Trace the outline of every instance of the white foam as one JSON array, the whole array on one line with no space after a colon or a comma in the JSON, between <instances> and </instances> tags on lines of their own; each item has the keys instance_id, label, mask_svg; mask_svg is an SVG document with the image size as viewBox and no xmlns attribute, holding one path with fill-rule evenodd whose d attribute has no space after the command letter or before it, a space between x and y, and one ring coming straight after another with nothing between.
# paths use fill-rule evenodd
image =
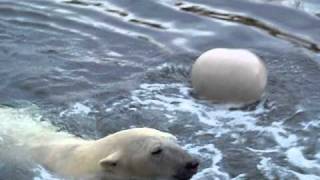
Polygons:
<instances>
[{"instance_id":1,"label":"white foam","mask_svg":"<svg viewBox=\"0 0 320 180\"><path fill-rule=\"evenodd\" d=\"M229 110L230 105L211 105L205 104L201 101L192 98L188 93L191 89L182 84L142 84L139 89L133 92L131 98L133 102L141 104L144 108L153 110L164 111L169 119L173 119L176 112L183 112L192 114L196 116L200 122L212 127L212 130L197 132L197 135L206 133L213 134L217 137L220 137L225 134L232 134L237 140L232 143L242 143L239 133L254 131L268 137L272 137L278 146L270 149L265 149L257 150L253 148L249 148L250 151L263 155L269 153L281 152L283 148L288 150L297 146L299 138L285 127L283 121L274 122L268 126L262 126L257 124L259 115L268 112L268 110L264 109L262 103L253 111ZM227 173L222 172L217 163L222 160L220 159L222 156L220 151L212 151L212 154L198 154L207 159L212 159L212 165L204 169L195 176L194 179L200 179L210 175L218 176L223 176L224 179L230 179ZM284 176L290 174L299 178L305 177L297 172L291 171L286 167L281 167L280 170L268 170L271 171L276 171ZM200 148L210 149L214 149L214 145L206 145L196 148L188 148L194 153L198 153ZM260 169L265 168L265 172L269 171L263 166L267 163L266 159L260 163ZM178 92L171 93L167 93L168 90L177 90ZM304 168L308 168L308 164L301 164Z\"/></svg>"},{"instance_id":2,"label":"white foam","mask_svg":"<svg viewBox=\"0 0 320 180\"><path fill-rule=\"evenodd\" d=\"M301 172L297 172L289 169L285 167L277 165L278 164L273 163L271 158L269 158L263 157L259 164L258 163L257 168L269 179L277 179L279 176L284 179L291 179L294 177L300 180L320 180L320 178L318 175L310 174L302 174ZM295 154L297 153L295 152L291 152ZM299 152L298 155L299 157Z\"/></svg>"},{"instance_id":3,"label":"white foam","mask_svg":"<svg viewBox=\"0 0 320 180\"><path fill-rule=\"evenodd\" d=\"M118 53L114 51L110 51L108 54L109 56L118 57L123 57L123 55Z\"/></svg>"},{"instance_id":4,"label":"white foam","mask_svg":"<svg viewBox=\"0 0 320 180\"><path fill-rule=\"evenodd\" d=\"M186 49L186 50L193 51L193 49L191 49L189 45L188 46L189 42L188 39L182 37L178 37L173 39L172 38L172 43L178 47L182 47Z\"/></svg>"},{"instance_id":5,"label":"white foam","mask_svg":"<svg viewBox=\"0 0 320 180\"><path fill-rule=\"evenodd\" d=\"M253 152L258 153L271 153L278 152L278 149L269 149L261 150L247 147L247 149Z\"/></svg>"},{"instance_id":6,"label":"white foam","mask_svg":"<svg viewBox=\"0 0 320 180\"><path fill-rule=\"evenodd\" d=\"M61 116L68 115L76 115L74 114L83 115L88 115L91 111L92 113L92 109L90 107L78 102L74 104L71 108L72 109L68 109L61 112L60 113L59 115Z\"/></svg>"},{"instance_id":7,"label":"white foam","mask_svg":"<svg viewBox=\"0 0 320 180\"><path fill-rule=\"evenodd\" d=\"M49 172L41 166L39 165L37 168L33 169L34 172L40 175L37 175L39 176L33 178L33 180L62 180L64 179L60 179L51 174L49 173L51 172Z\"/></svg>"},{"instance_id":8,"label":"white foam","mask_svg":"<svg viewBox=\"0 0 320 180\"><path fill-rule=\"evenodd\" d=\"M304 128L302 129L307 130L310 128L319 128L320 126L320 120L317 120L313 121L303 122L302 125Z\"/></svg>"},{"instance_id":9,"label":"white foam","mask_svg":"<svg viewBox=\"0 0 320 180\"><path fill-rule=\"evenodd\" d=\"M236 177L231 179L232 180L247 180L248 178L247 179L246 174L241 174L237 176Z\"/></svg>"},{"instance_id":10,"label":"white foam","mask_svg":"<svg viewBox=\"0 0 320 180\"><path fill-rule=\"evenodd\" d=\"M277 123L272 123L272 125L268 127L266 127L264 131L267 132L271 133L271 134L278 145L284 148L288 148L296 145L298 139L296 135L292 134L291 134L282 127L282 123L279 123L275 122Z\"/></svg>"},{"instance_id":11,"label":"white foam","mask_svg":"<svg viewBox=\"0 0 320 180\"><path fill-rule=\"evenodd\" d=\"M293 174L300 180L320 180L320 177L315 175L305 174L300 173L292 171Z\"/></svg>"},{"instance_id":12,"label":"white foam","mask_svg":"<svg viewBox=\"0 0 320 180\"><path fill-rule=\"evenodd\" d=\"M290 163L295 166L298 167L306 172L310 173L311 174L315 174L320 175L320 164L315 160L309 160L305 158L302 152L303 148L296 147L288 150L286 153L289 163Z\"/></svg>"},{"instance_id":13,"label":"white foam","mask_svg":"<svg viewBox=\"0 0 320 180\"><path fill-rule=\"evenodd\" d=\"M176 83L172 84L142 84L139 89L132 92L131 100L135 103L141 104L144 108L149 109L163 111L167 114L172 115L169 117L174 117L176 112L184 112L192 114L197 116L200 122L206 124L215 128L219 128L219 131L216 131L216 136L221 136L221 135L229 132L235 127L238 129L242 129L250 131L266 131L265 127L257 126L256 123L257 119L256 116L265 112L261 104L255 111L247 112L239 110L230 111L229 108L234 105L215 105L210 107L202 101L197 100L193 98L189 95L190 88L182 84ZM171 89L179 91L171 94L166 93L166 91ZM269 133L277 134L273 132L275 132L276 128L269 129Z\"/></svg>"},{"instance_id":14,"label":"white foam","mask_svg":"<svg viewBox=\"0 0 320 180\"><path fill-rule=\"evenodd\" d=\"M88 115L91 111L91 108L85 105L80 103L76 103L73 107L73 111L72 109L71 113L80 114L84 114Z\"/></svg>"},{"instance_id":15,"label":"white foam","mask_svg":"<svg viewBox=\"0 0 320 180\"><path fill-rule=\"evenodd\" d=\"M197 132L198 135L202 133L213 133L217 138L225 134L233 131L236 129L253 130L265 131L264 127L256 127L256 116L264 112L263 106L259 106L256 111L248 112L237 110L231 111L228 109L234 105L220 105L208 106L205 101L200 101L195 99L189 95L191 89L183 84L175 83L171 84L141 84L139 89L136 90L131 93L130 103L136 104L140 104L143 108L153 110L162 111L168 119L169 123L177 120L176 113L179 112L188 113L197 117L200 122L206 124L214 130L212 130ZM190 145L186 147L191 153L196 154L212 161L211 166L204 169L196 175L195 175L193 179L202 179L206 177L215 177L225 179L230 179L229 175L219 167L219 163L222 159L222 152L215 148L213 144L201 146L194 146ZM120 103L115 103L112 107L107 109L107 111L112 111L112 108L117 108L115 107L122 104ZM158 68L164 68L169 65L166 64ZM207 153L203 153L204 149ZM237 178L240 179L242 175Z\"/></svg>"},{"instance_id":16,"label":"white foam","mask_svg":"<svg viewBox=\"0 0 320 180\"><path fill-rule=\"evenodd\" d=\"M272 164L270 163L271 159L272 158L262 158L262 159L258 165L257 164L257 169L258 169L262 172L263 172L266 177L270 179L274 179L274 178L270 172L270 170L271 172L270 167Z\"/></svg>"},{"instance_id":17,"label":"white foam","mask_svg":"<svg viewBox=\"0 0 320 180\"><path fill-rule=\"evenodd\" d=\"M295 177L299 179L303 179L310 178L314 180L320 177L316 170L320 172L319 168L320 156L320 151L315 157L319 160L308 160L301 156L295 163L294 156L300 141L309 139L305 136L303 140L296 134L294 130L291 130L289 125L286 125L286 119L273 120L272 124L260 123L260 118L272 110L264 108L264 101L257 105L256 109L249 111L244 111L240 109L232 110L228 110L235 105L219 105L211 104L205 101L194 99L189 93L192 89L184 84L179 83L163 84L154 83L156 84L141 84L139 88L131 92L131 96L125 102L116 103L107 110L110 111L125 104L129 107L131 103L135 105L142 105L138 107L147 110L154 110L162 112L167 119L168 124L180 120L176 114L180 113L192 115L192 119L206 125L206 128L200 130L194 133L195 136L202 136L210 135L219 138L225 135L235 138L235 140L229 143L236 144L243 144L247 137L242 135L246 132L253 132L263 138L274 141L275 145L264 149L257 148L254 146L245 148L261 158L260 162L257 166L260 171L269 179L276 179L277 177L290 178ZM211 166L206 167L194 176L194 180L210 178L211 179L230 179L229 175L219 166L222 159L222 152L216 149L213 144L197 146L188 144L187 148L190 152L197 154L207 160L212 162ZM288 152L288 160L292 164L300 162L301 169L308 170L306 174L302 174L291 169L290 164L283 166L276 164L271 157L267 157L271 154L282 154ZM171 65L166 63L156 68L158 71ZM304 109L298 105L296 113L301 113ZM246 174L240 174L236 179L245 179ZM310 121L314 124L308 124L308 127L318 125L316 121ZM277 107L272 102L268 102L272 104L272 108Z\"/></svg>"},{"instance_id":18,"label":"white foam","mask_svg":"<svg viewBox=\"0 0 320 180\"><path fill-rule=\"evenodd\" d=\"M191 144L185 146L185 148L192 154L193 154L206 157L207 158L211 159L211 166L200 171L200 172L193 176L192 180L198 180L203 179L203 178L208 176L211 177L216 177L216 179L230 179L228 174L227 173L222 171L218 165L219 161L220 163L223 157L221 151L216 148L213 144L209 144L201 146L195 146Z\"/></svg>"}]
</instances>

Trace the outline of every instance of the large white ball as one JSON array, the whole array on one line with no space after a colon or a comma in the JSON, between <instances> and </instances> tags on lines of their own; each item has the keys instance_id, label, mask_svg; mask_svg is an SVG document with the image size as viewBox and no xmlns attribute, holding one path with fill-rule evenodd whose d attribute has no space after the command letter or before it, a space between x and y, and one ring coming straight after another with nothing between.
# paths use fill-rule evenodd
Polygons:
<instances>
[{"instance_id":1,"label":"large white ball","mask_svg":"<svg viewBox=\"0 0 320 180\"><path fill-rule=\"evenodd\" d=\"M235 103L250 103L259 100L264 92L267 82L267 71L265 66L261 59L253 53L248 50L242 49L229 49L220 48L207 51L204 53L197 59L192 68L192 85L195 91L199 96L216 102Z\"/></svg>"}]
</instances>

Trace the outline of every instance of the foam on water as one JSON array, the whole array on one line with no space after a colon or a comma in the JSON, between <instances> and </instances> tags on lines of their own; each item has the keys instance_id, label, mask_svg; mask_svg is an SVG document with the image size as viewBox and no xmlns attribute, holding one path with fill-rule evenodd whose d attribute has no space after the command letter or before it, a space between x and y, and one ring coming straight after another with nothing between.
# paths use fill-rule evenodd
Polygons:
<instances>
[{"instance_id":1,"label":"foam on water","mask_svg":"<svg viewBox=\"0 0 320 180\"><path fill-rule=\"evenodd\" d=\"M259 123L260 118L272 110L264 108L264 100L260 103L252 110L242 110L239 108L231 108L235 105L230 104L226 105L217 105L201 100L193 98L190 94L191 88L181 83L162 84L158 83L154 84L141 84L139 88L131 92L131 95L126 99L118 101L105 111L110 114L115 109L120 108L125 106L132 111L149 110L160 112L164 114L165 119L165 123L177 123L185 126L189 126L178 117L179 113L191 115L193 123L205 125L189 136L196 137L210 135L216 139L229 136L235 139L231 142L224 142L233 145L242 145L246 137L245 133L253 132L264 138L273 140L275 144L267 147L257 147L253 144L246 147L237 146L237 148L242 148L257 155L260 161L255 166L266 179L281 179L320 180L320 151L318 150L312 155L303 153L306 148L301 142L310 137L306 136L301 137L287 124L285 119L266 123ZM4 107L0 108L0 144L6 135L14 134L19 139L29 139L36 134L52 133L56 133L57 128L48 123L41 121L41 117L36 107L32 106L27 108L18 108L16 109ZM189 152L198 156L204 161L209 162L202 166L200 172L193 177L193 180L203 180L212 179L223 180L234 179L235 180L246 179L246 173L240 174L233 178L230 175L223 165L225 155L224 149L217 147L214 140L206 142L187 141L185 147ZM61 116L71 116L75 114L86 115L94 111L86 101L82 103L75 103L65 110L60 113ZM38 168L34 171L40 172L37 180L55 178L42 168ZM310 127L317 127L318 121L311 121L306 124L301 124L306 133ZM278 155L283 156L286 163L279 163ZM303 111L303 107L297 107L297 113Z\"/></svg>"},{"instance_id":2,"label":"foam on water","mask_svg":"<svg viewBox=\"0 0 320 180\"><path fill-rule=\"evenodd\" d=\"M88 106L82 103L76 102L78 103L76 103L70 108L59 113L60 117L63 116L67 115L68 116L76 114L81 115L88 115L91 111L92 113L92 109Z\"/></svg>"},{"instance_id":3,"label":"foam on water","mask_svg":"<svg viewBox=\"0 0 320 180\"><path fill-rule=\"evenodd\" d=\"M264 174L266 178L271 179L290 179L309 180L320 180L320 177L317 175L301 173L301 172L294 171L282 166L280 166L274 163L271 158L267 158L263 157L259 164L257 166L258 169ZM304 165L302 161L301 163L302 167Z\"/></svg>"},{"instance_id":4,"label":"foam on water","mask_svg":"<svg viewBox=\"0 0 320 180\"><path fill-rule=\"evenodd\" d=\"M227 109L233 105L223 105L209 106L203 102L195 99L189 95L191 89L183 84L176 83L178 84L142 84L138 90L132 92L132 103L138 103L147 109L162 111L166 114L170 122L176 121L175 112L183 112L192 114L196 116L200 122L212 127L214 130L210 129L206 131L199 132L196 134L215 132L215 136L219 137L226 133L230 133L234 127L249 129L258 129L262 130L263 128L255 126L256 119L255 115L265 112L264 111L261 106L252 112L246 112L238 110L234 111L230 111ZM206 144L208 145L198 146L187 145L186 147L190 152L211 160L211 165L203 170L193 177L194 180L207 179L230 179L229 175L220 168L218 164L224 159L221 151L215 148L214 144ZM168 94L167 92L171 90L176 90L179 92L171 91L174 93ZM203 149L207 151L207 153L202 153ZM245 175L242 175L237 178L239 179ZM227 125L230 128L226 128Z\"/></svg>"},{"instance_id":5,"label":"foam on water","mask_svg":"<svg viewBox=\"0 0 320 180\"><path fill-rule=\"evenodd\" d=\"M202 170L202 171L196 174L192 179L195 180L199 180L204 178L204 177L208 178L221 179L230 179L228 174L225 172L221 171L220 166L219 168L218 163L223 159L222 154L213 144L209 144L202 146L195 146L191 144L185 146L185 148L191 153L199 156L203 156L209 159L211 159L211 166Z\"/></svg>"},{"instance_id":6,"label":"foam on water","mask_svg":"<svg viewBox=\"0 0 320 180\"><path fill-rule=\"evenodd\" d=\"M287 151L286 153L289 163L290 163L296 167L297 167L308 173L312 174L316 174L320 176L320 163L315 160L309 160L304 157L303 152L302 153L303 148L301 148L295 147L297 148L292 148Z\"/></svg>"},{"instance_id":7,"label":"foam on water","mask_svg":"<svg viewBox=\"0 0 320 180\"><path fill-rule=\"evenodd\" d=\"M38 173L38 176L33 178L33 180L63 180L61 179L60 179L51 174L49 173L51 172L49 172L41 166L39 166L34 169L33 170L37 175Z\"/></svg>"},{"instance_id":8,"label":"foam on water","mask_svg":"<svg viewBox=\"0 0 320 180\"><path fill-rule=\"evenodd\" d=\"M114 104L105 111L110 112L121 106L126 106L130 107L132 111L137 111L136 106L129 106L133 104L137 105L146 110L156 110L164 113L168 123L173 123L181 121L177 116L178 112L193 115L195 121L204 124L207 128L199 130L190 136L194 136L211 135L218 139L227 135L231 135L235 140L229 143L236 145L242 143L242 137L241 133L256 132L264 137L273 139L276 145L266 148L260 149L253 146L244 148L258 155L261 161L255 166L267 179L284 178L320 180L320 152L316 152L312 159L307 159L303 152L305 148L299 143L302 139L284 123L285 119L265 125L259 124L259 117L271 110L265 109L262 102L252 111L237 109L229 110L234 105L214 105L205 101L194 99L190 94L191 88L183 84L175 83L172 84L141 84L140 88L132 92L128 102L119 101ZM14 132L15 136L19 139L29 139L36 134L51 133L56 133L57 128L48 123L41 121L41 117L36 107L20 108L15 109L5 107L0 109L0 142L2 142L5 136L12 134L12 127L15 127ZM185 148L191 153L200 157L205 161L209 162L193 178L193 180L205 180L210 179L225 180L232 179L237 180L246 178L246 173L240 174L236 178L231 178L228 172L222 165L224 161L224 150L217 148L213 141L205 143L197 143L189 141ZM71 116L75 114L87 114L93 111L87 103L75 103L68 109L59 113L65 116ZM57 179L41 167L34 170L39 173L35 180L48 179ZM283 154L286 158L288 163L285 165L278 163L277 159L269 154Z\"/></svg>"},{"instance_id":9,"label":"foam on water","mask_svg":"<svg viewBox=\"0 0 320 180\"><path fill-rule=\"evenodd\" d=\"M271 111L274 107L270 109L264 108L264 101L257 105L256 109L250 111L238 109L234 110L229 109L234 105L214 105L207 102L195 99L190 94L191 88L183 84L178 83L166 84L141 84L140 88L132 92L128 103L117 103L112 107L107 109L111 112L113 108L124 105L129 107L132 104L139 104L143 109L161 111L166 116L168 123L178 122L177 113L186 113L195 116L197 121L201 123L206 124L208 128L200 130L194 135L210 134L217 138L223 137L225 135L232 135L236 140L231 144L241 144L241 134L245 133L254 132L267 139L271 139L276 143L270 147L262 149L252 147L246 147L246 149L256 154L261 160L257 167L267 179L284 178L282 179L290 178L303 180L308 178L313 180L320 179L319 173L320 161L305 159L300 149L299 142L304 139L308 139L308 137L300 137L289 126L285 124L285 120L275 121L269 124L265 124L259 123L259 118ZM202 169L193 179L232 179L226 171L221 165L224 160L223 150L218 150L212 142L208 144L194 146L190 144L186 146L189 151L211 161L211 165ZM288 164L284 166L278 164L276 157L269 156L271 154L284 154L287 158ZM239 174L235 179L245 178L247 174ZM319 124L315 121L311 121L308 126ZM297 107L297 112L303 111L303 107ZM300 171L290 166L298 167ZM315 158L320 157L318 153ZM207 151L204 154L203 150Z\"/></svg>"}]
</instances>

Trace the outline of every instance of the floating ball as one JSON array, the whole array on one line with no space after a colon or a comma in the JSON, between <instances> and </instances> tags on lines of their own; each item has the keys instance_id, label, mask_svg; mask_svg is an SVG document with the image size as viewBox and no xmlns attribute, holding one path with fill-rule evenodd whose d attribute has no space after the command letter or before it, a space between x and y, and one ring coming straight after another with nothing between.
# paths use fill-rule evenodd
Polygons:
<instances>
[{"instance_id":1,"label":"floating ball","mask_svg":"<svg viewBox=\"0 0 320 180\"><path fill-rule=\"evenodd\" d=\"M267 70L262 60L256 55L248 50L242 49L229 49L219 48L207 51L204 53L197 59L192 68L192 85L195 91L199 96L216 102L233 103L251 103L259 100L264 92L267 82Z\"/></svg>"}]
</instances>

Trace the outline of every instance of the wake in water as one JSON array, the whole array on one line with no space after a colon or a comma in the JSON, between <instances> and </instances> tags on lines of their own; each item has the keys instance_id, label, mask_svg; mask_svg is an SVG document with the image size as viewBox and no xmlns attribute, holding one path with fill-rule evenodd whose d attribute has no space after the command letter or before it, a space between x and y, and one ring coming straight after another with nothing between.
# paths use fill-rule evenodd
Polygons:
<instances>
[{"instance_id":1,"label":"wake in water","mask_svg":"<svg viewBox=\"0 0 320 180\"><path fill-rule=\"evenodd\" d=\"M73 135L63 132L58 132L59 129L50 123L46 121L41 121L42 116L40 115L39 110L35 105L32 105L24 107L19 108L15 108L0 106L0 139L5 142L5 138L8 137L13 141L15 145L25 146L29 146L32 144L44 142L50 137L50 140L54 139L74 137Z\"/></svg>"},{"instance_id":2,"label":"wake in water","mask_svg":"<svg viewBox=\"0 0 320 180\"><path fill-rule=\"evenodd\" d=\"M58 180L41 166L34 163L28 150L33 145L44 141L48 138L60 138L73 137L69 134L64 132L57 132L58 128L45 121L41 121L42 117L37 106L30 104L15 108L0 105L0 160L1 158L0 169L1 172L7 172L6 167L10 173L10 169L16 169L14 175L10 177L14 179L23 177L27 180L35 175L34 180ZM9 177L2 177L0 174L0 178L9 178Z\"/></svg>"}]
</instances>

